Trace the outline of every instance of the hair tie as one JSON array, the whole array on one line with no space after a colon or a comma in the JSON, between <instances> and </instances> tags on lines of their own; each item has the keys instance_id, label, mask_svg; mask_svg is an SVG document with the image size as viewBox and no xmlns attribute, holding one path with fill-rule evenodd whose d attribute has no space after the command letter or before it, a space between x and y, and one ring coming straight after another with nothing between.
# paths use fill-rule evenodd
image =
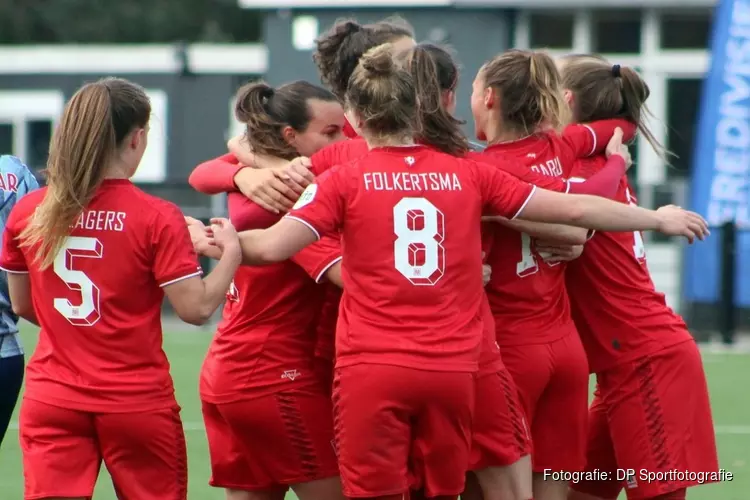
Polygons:
<instances>
[{"instance_id":1,"label":"hair tie","mask_svg":"<svg viewBox=\"0 0 750 500\"><path fill-rule=\"evenodd\" d=\"M621 74L620 72L621 66L618 64L616 64L612 66L612 73L613 77L618 78L622 75Z\"/></svg>"}]
</instances>

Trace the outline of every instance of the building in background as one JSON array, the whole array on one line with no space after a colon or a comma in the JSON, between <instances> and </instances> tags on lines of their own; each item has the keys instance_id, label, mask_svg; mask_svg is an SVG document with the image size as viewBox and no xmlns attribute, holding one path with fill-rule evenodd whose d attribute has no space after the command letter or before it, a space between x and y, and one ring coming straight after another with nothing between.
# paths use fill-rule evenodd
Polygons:
<instances>
[{"instance_id":1,"label":"building in background","mask_svg":"<svg viewBox=\"0 0 750 500\"><path fill-rule=\"evenodd\" d=\"M614 63L636 68L648 82L651 92L649 106L653 115L652 126L655 137L677 155L668 164L658 157L643 139L639 139L634 152L636 163L631 172L642 206L652 207L671 203L684 204L692 161L693 139L702 82L709 65L709 42L714 0L523 0L238 0L242 7L265 10L264 39L268 49L268 79L275 84L298 78L317 79L311 57L316 37L338 18L352 16L363 22L370 22L395 14L403 16L414 26L418 39L450 44L457 53L464 70L458 89L458 116L470 119L469 99L472 79L483 62L502 50L517 48L546 49L554 55L598 52ZM649 265L658 288L666 293L671 306L680 309L680 244L649 234Z\"/></svg>"},{"instance_id":2,"label":"building in background","mask_svg":"<svg viewBox=\"0 0 750 500\"><path fill-rule=\"evenodd\" d=\"M315 38L340 17L353 16L366 23L399 13L415 26L418 39L453 45L464 70L458 91L459 116L470 119L468 106L472 79L480 65L495 54L508 48L544 48L555 54L599 52L615 63L636 67L652 88L649 105L654 115L653 128L656 137L677 155L668 165L639 140L632 174L642 206L653 206L686 201L686 180L690 176L692 144L702 80L709 65L708 45L714 1L708 0L409 0L237 0L242 7L259 10L263 16L263 44L215 45L113 45L3 46L0 55L0 152L17 154L35 168L43 167L51 129L66 100L80 84L108 75L127 77L143 85L151 94L154 110L149 149L137 179L147 190L179 203L187 213L200 217L223 209L223 201L199 195L186 187L187 176L195 164L224 152L226 137L242 129L232 118L231 103L236 88L246 80L263 76L274 85L297 79L319 81L311 58ZM672 306L680 307L680 245L655 236L648 242L650 267L658 288L666 293Z\"/></svg>"}]
</instances>

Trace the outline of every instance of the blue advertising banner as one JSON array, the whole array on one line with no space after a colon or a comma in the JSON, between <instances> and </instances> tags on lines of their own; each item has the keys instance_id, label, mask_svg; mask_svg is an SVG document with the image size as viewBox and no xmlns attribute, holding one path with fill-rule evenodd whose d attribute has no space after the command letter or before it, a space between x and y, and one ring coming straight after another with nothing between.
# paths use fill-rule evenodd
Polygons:
<instances>
[{"instance_id":1,"label":"blue advertising banner","mask_svg":"<svg viewBox=\"0 0 750 500\"><path fill-rule=\"evenodd\" d=\"M705 78L696 139L691 184L691 209L703 215L713 229L733 220L738 224L736 294L739 306L750 307L750 0L720 0L714 16L710 71ZM715 302L719 299L721 255L718 229L707 240L690 246L686 256L684 282L685 299L695 302Z\"/></svg>"}]
</instances>

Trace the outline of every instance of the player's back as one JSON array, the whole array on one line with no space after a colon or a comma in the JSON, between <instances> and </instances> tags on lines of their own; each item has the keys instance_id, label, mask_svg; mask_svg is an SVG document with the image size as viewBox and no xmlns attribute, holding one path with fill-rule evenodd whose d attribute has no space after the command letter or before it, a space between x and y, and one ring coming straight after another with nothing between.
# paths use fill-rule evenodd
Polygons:
<instances>
[{"instance_id":1,"label":"player's back","mask_svg":"<svg viewBox=\"0 0 750 500\"><path fill-rule=\"evenodd\" d=\"M587 352L591 372L599 372L615 365L655 351L663 347L691 339L684 321L666 305L665 295L656 291L647 266L644 243L640 232L598 232L586 243L583 255L569 263L566 273L567 288L571 303L573 317ZM573 173L574 177L585 179L602 167L606 161L604 157L595 157L578 161ZM622 177L614 200L623 203L636 204L636 199L626 177Z\"/></svg>"},{"instance_id":2,"label":"player's back","mask_svg":"<svg viewBox=\"0 0 750 500\"><path fill-rule=\"evenodd\" d=\"M42 271L33 263L35 247L22 249L32 282L34 309L41 326L39 343L27 369L27 397L39 397L48 402L60 401L66 406L95 411L128 411L134 408L144 411L173 404L174 398L168 363L162 348L161 307L164 295L161 287L200 274L194 252L184 249L191 244L180 212L173 204L143 193L129 180L105 180L74 224L70 236L52 266ZM23 198L17 206L14 233L16 237L48 191L43 188Z\"/></svg>"},{"instance_id":3,"label":"player's back","mask_svg":"<svg viewBox=\"0 0 750 500\"><path fill-rule=\"evenodd\" d=\"M491 230L494 235L488 262L492 269L491 279L486 289L495 320L498 342L502 345L511 345L549 342L566 335L572 325L568 300L565 292L564 265L547 263L536 251L530 236L499 224L493 224ZM485 157L488 162L502 166L501 161L494 160L512 159L523 163L531 170L540 174L560 178L567 178L574 164L574 151L554 133L531 136L517 141L490 146L478 157Z\"/></svg>"},{"instance_id":4,"label":"player's back","mask_svg":"<svg viewBox=\"0 0 750 500\"><path fill-rule=\"evenodd\" d=\"M422 146L375 149L361 159L339 168L346 195L343 229L343 274L345 286L337 333L337 367L360 362L400 363L419 368L455 371L476 369L482 325L479 313L482 300L480 218L483 200L474 163L446 155Z\"/></svg>"}]
</instances>

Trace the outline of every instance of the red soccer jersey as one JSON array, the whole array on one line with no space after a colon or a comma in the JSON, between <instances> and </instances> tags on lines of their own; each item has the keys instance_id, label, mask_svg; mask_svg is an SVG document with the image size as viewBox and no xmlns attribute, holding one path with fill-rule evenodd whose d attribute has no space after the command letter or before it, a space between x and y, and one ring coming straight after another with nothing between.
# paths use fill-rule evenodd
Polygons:
<instances>
[{"instance_id":1,"label":"red soccer jersey","mask_svg":"<svg viewBox=\"0 0 750 500\"><path fill-rule=\"evenodd\" d=\"M346 165L332 169L306 190L289 216L305 224L319 235L342 233L344 291L336 336L337 367L360 363L384 363L440 371L476 371L483 326L481 310L482 301L480 216L484 210L513 218L519 213L533 192L533 187L491 166L443 154L424 146L376 148L362 158Z\"/></svg>"},{"instance_id":2,"label":"red soccer jersey","mask_svg":"<svg viewBox=\"0 0 750 500\"><path fill-rule=\"evenodd\" d=\"M312 363L316 342L316 327L324 292L311 277L318 281L328 268L341 258L338 241L326 238L302 250L289 261L258 267L241 266L236 273L215 337L210 346L201 372L200 389L202 399L215 404L232 402L262 396L281 390L317 383L313 373ZM254 204L240 193L229 193L229 217L239 230L259 227L246 215Z\"/></svg>"},{"instance_id":3,"label":"red soccer jersey","mask_svg":"<svg viewBox=\"0 0 750 500\"><path fill-rule=\"evenodd\" d=\"M149 411L176 405L168 361L162 349L161 307L164 295L162 287L183 279L201 275L182 213L175 205L144 193L127 180L105 180L73 227L71 235L52 266L42 271L34 263L35 248L21 248L17 238L47 192L46 188L35 191L22 198L12 210L6 226L0 266L10 273L30 273L34 310L41 326L38 345L27 366L25 397L62 407L84 411L105 412Z\"/></svg>"},{"instance_id":4,"label":"red soccer jersey","mask_svg":"<svg viewBox=\"0 0 750 500\"><path fill-rule=\"evenodd\" d=\"M664 295L655 290L647 265L643 240L640 232L597 232L586 244L582 256L568 264L566 279L574 320L587 352L591 372L601 372L616 365L654 352L670 345L692 339L682 318L667 306ZM602 156L578 161L573 173L573 177L588 178L605 163ZM627 177L622 177L615 200L624 203L636 204L636 199L628 184Z\"/></svg>"},{"instance_id":5,"label":"red soccer jersey","mask_svg":"<svg viewBox=\"0 0 750 500\"><path fill-rule=\"evenodd\" d=\"M344 126L343 128L343 132L346 137L351 139L359 137L358 133L356 131L352 126L348 120L345 120Z\"/></svg>"},{"instance_id":6,"label":"red soccer jersey","mask_svg":"<svg viewBox=\"0 0 750 500\"><path fill-rule=\"evenodd\" d=\"M486 289L495 320L497 339L499 346L547 343L567 335L574 329L565 287L564 274L565 264L547 264L535 251L530 236L498 224L492 229L494 240L488 260L492 268L491 280ZM490 146L481 154L487 158L512 159L526 164L526 174L518 172L518 163L498 162L500 168L512 168L512 173L543 188L564 192L568 191L569 185L565 179L569 177L577 158L591 154L606 146L606 140L622 122L610 120L595 124L568 127L562 137L552 132L530 136L520 140Z\"/></svg>"}]
</instances>

